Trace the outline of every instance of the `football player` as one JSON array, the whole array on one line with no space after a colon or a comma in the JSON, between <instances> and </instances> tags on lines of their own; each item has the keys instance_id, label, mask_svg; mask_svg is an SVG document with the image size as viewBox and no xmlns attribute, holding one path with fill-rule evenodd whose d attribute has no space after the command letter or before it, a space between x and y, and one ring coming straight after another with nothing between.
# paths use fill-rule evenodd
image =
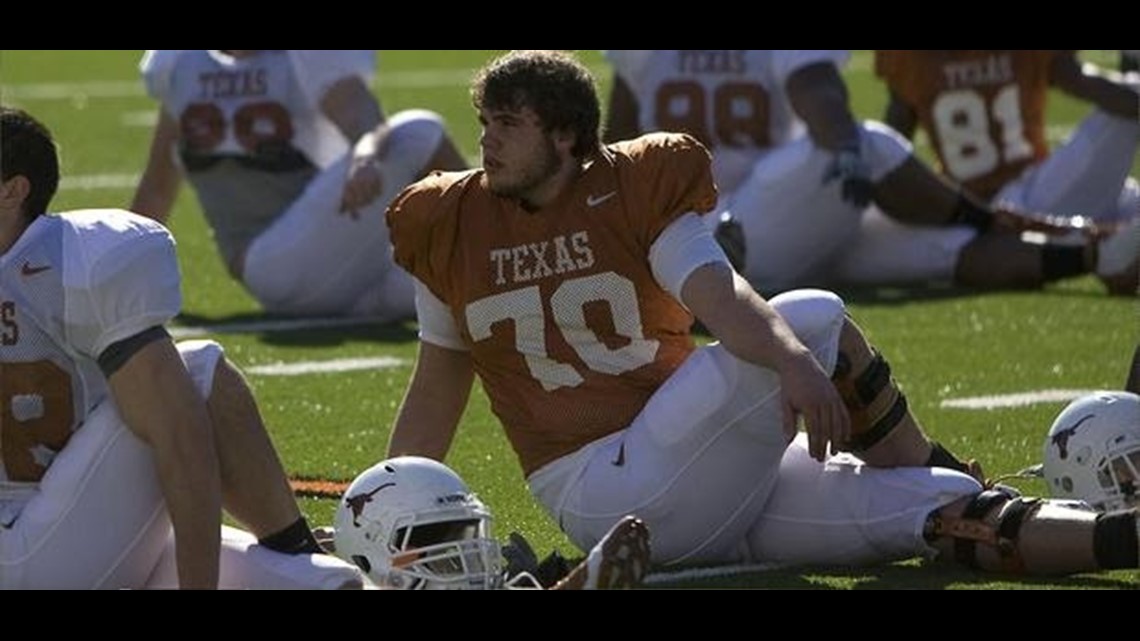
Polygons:
<instances>
[{"instance_id":1,"label":"football player","mask_svg":"<svg viewBox=\"0 0 1140 641\"><path fill-rule=\"evenodd\" d=\"M993 209L939 177L913 155L910 143L882 123L856 121L849 108L847 90L839 71L850 55L847 51L799 50L606 50L615 72L605 137L612 142L650 131L687 132L707 144L713 155L713 173L721 193L717 211L743 225L743 274L765 293L818 283L874 284L942 280L978 287L1029 288L1063 278L1094 272L1108 279L1109 291L1121 293L1136 282L1135 270L1130 268L1140 250L1123 237L1083 246L1047 246L1023 242L1013 230L1036 224L1010 209ZM722 227L726 247L739 246Z\"/></svg>"},{"instance_id":2,"label":"football player","mask_svg":"<svg viewBox=\"0 0 1140 641\"><path fill-rule=\"evenodd\" d=\"M532 494L577 546L591 550L622 515L636 513L653 533L652 560L659 565L756 561L874 563L961 547L960 560L994 570L1021 565L1028 572L1050 573L1137 565L1135 514L1112 522L1110 541L1129 523L1132 541L1090 557L1076 553L1052 554L1054 539L1087 543L1104 534L1076 513L985 490L959 459L926 436L894 379L886 356L873 349L835 294L801 289L766 300L733 271L702 218L714 210L717 198L708 151L689 135L659 133L608 145L599 143L600 109L592 75L571 54L548 51L515 51L491 61L476 76L471 94L482 128L482 169L434 175L407 188L387 210L396 260L415 277L421 342L418 360L388 443L389 456L412 455L442 460L449 450L477 375L517 456ZM697 348L688 332L695 315L719 342ZM833 449L857 453L831 458ZM807 434L793 438L801 422Z\"/></svg>"},{"instance_id":3,"label":"football player","mask_svg":"<svg viewBox=\"0 0 1140 641\"><path fill-rule=\"evenodd\" d=\"M414 314L410 279L391 263L387 233L381 217L385 206L400 189L433 169L465 167L438 114L416 109L386 116L368 85L376 70L375 50L152 50L142 58L141 69L148 93L161 103L149 158L132 203L132 210L165 223L184 176L193 187L227 268L269 312L293 315L362 315L384 320L404 319Z\"/></svg>"},{"instance_id":4,"label":"football player","mask_svg":"<svg viewBox=\"0 0 1140 641\"><path fill-rule=\"evenodd\" d=\"M356 568L323 554L299 510L245 380L214 341L175 344L163 326L180 311L180 280L173 239L161 224L129 212L109 209L47 214L60 178L56 144L47 128L23 111L0 106L0 246L5 268L0 274L0 391L5 416L0 423L0 589L144 588L164 549L171 555L172 587L218 588L220 575L266 578L253 587L359 587L362 581ZM234 560L233 572L220 569L220 558L231 558L234 550L221 536L222 508L247 527L259 553Z\"/></svg>"},{"instance_id":5,"label":"football player","mask_svg":"<svg viewBox=\"0 0 1140 641\"><path fill-rule=\"evenodd\" d=\"M886 84L889 94L885 122L910 139L919 128L930 138L941 172L980 198L1029 210L1065 215L1082 215L1105 221L1128 220L1140 214L1140 187L1129 175L1140 139L1140 76L1125 76L1079 61L1075 50L881 50L875 52L875 72ZM1049 92L1054 89L1095 106L1096 110L1081 122L1067 142L1051 150L1046 136L1046 117Z\"/></svg>"}]
</instances>

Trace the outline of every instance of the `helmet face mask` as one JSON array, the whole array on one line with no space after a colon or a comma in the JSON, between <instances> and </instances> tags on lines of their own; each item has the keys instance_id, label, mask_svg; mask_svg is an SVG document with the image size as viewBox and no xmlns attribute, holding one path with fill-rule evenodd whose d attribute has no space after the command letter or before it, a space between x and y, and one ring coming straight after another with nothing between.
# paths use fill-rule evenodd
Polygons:
<instances>
[{"instance_id":1,"label":"helmet face mask","mask_svg":"<svg viewBox=\"0 0 1140 641\"><path fill-rule=\"evenodd\" d=\"M1098 392L1077 399L1070 403L1055 420L1045 441L1043 463L1045 478L1053 497L1083 500L1098 510L1105 511L1140 507L1140 497L1136 494L1140 486L1140 395L1124 392Z\"/></svg>"},{"instance_id":2,"label":"helmet face mask","mask_svg":"<svg viewBox=\"0 0 1140 641\"><path fill-rule=\"evenodd\" d=\"M452 470L437 462L419 457L397 457L379 463L358 476L341 499L336 516L335 530L337 555L359 566L378 586L402 589L489 589L499 587L501 582L501 561L499 547L491 532L491 515L485 506Z\"/></svg>"}]
</instances>

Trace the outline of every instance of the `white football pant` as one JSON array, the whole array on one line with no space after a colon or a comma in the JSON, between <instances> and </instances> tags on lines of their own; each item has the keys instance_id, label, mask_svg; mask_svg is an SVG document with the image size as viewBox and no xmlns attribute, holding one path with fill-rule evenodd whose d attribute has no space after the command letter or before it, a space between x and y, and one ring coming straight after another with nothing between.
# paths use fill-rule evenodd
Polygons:
<instances>
[{"instance_id":1,"label":"white football pant","mask_svg":"<svg viewBox=\"0 0 1140 641\"><path fill-rule=\"evenodd\" d=\"M414 317L414 289L409 275L394 263L384 214L389 203L424 171L446 134L440 116L422 109L398 112L389 121L390 129L385 160L380 166L383 182L381 195L354 216L339 210L352 157L352 149L321 172L284 214L250 244L245 259L243 279L248 290L268 312L296 315L330 314L368 316L384 321Z\"/></svg>"}]
</instances>

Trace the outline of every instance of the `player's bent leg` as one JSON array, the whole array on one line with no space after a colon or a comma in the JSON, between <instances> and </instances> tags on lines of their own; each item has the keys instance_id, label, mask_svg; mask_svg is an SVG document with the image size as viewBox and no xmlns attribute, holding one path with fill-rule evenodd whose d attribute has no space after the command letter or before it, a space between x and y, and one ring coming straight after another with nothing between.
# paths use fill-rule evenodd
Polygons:
<instances>
[{"instance_id":1,"label":"player's bent leg","mask_svg":"<svg viewBox=\"0 0 1140 641\"><path fill-rule=\"evenodd\" d=\"M923 525L929 513L964 496L976 495L983 488L974 478L949 469L920 467L872 468L849 454L834 455L822 463L809 455L806 434L800 433L787 449L780 464L779 479L762 513L747 536L747 556L736 560L792 565L815 564L865 565L896 561L917 556L930 557L937 553L923 538Z\"/></svg>"},{"instance_id":2,"label":"player's bent leg","mask_svg":"<svg viewBox=\"0 0 1140 641\"><path fill-rule=\"evenodd\" d=\"M257 544L256 538L248 532L223 525L221 538L219 589L278 590L304 590L361 589L365 583L361 574L356 567L332 556L323 554L308 554L292 555L276 552ZM168 540L161 559L145 585L146 589L177 589L178 583L174 541L172 535Z\"/></svg>"},{"instance_id":3,"label":"player's bent leg","mask_svg":"<svg viewBox=\"0 0 1140 641\"><path fill-rule=\"evenodd\" d=\"M869 344L860 328L851 318L847 316L840 333L838 359L831 378L842 397L850 415L852 437L849 443L835 444L838 449L857 453L864 461L873 466L922 466L929 458L933 447L909 407L906 396L893 377L889 363L884 356Z\"/></svg>"},{"instance_id":4,"label":"player's bent leg","mask_svg":"<svg viewBox=\"0 0 1140 641\"><path fill-rule=\"evenodd\" d=\"M252 393L244 377L225 357L220 345L212 341L189 341L179 344L179 350L187 367L206 400L214 431L214 437L222 478L223 505L227 512L258 536L263 537L282 531L297 521L301 516L281 462L270 439Z\"/></svg>"},{"instance_id":5,"label":"player's bent leg","mask_svg":"<svg viewBox=\"0 0 1140 641\"><path fill-rule=\"evenodd\" d=\"M818 283L833 258L857 232L860 211L842 199L839 184L822 185L822 178L832 160L832 154L816 147L805 137L771 151L756 163L752 172L726 200L727 212L741 224L746 248L743 275L761 292L769 294Z\"/></svg>"},{"instance_id":6,"label":"player's bent leg","mask_svg":"<svg viewBox=\"0 0 1140 641\"><path fill-rule=\"evenodd\" d=\"M925 536L944 558L981 570L1018 574L1055 575L1138 567L1140 552L1136 510L1098 512L1079 502L1061 500L1014 497L999 490L991 490L953 502L928 516Z\"/></svg>"},{"instance_id":7,"label":"player's bent leg","mask_svg":"<svg viewBox=\"0 0 1140 641\"><path fill-rule=\"evenodd\" d=\"M657 564L719 562L734 558L747 530L754 524L776 479L780 459L789 441L783 431L779 378L775 371L745 363L718 345L701 348L689 356L679 369L654 393L629 428L599 440L538 470L527 478L533 494L581 550L589 550L599 542L618 519L627 514L638 514L653 532L652 561ZM839 331L843 322L843 302L830 292L800 290L772 298L772 304L826 369L834 365Z\"/></svg>"},{"instance_id":8,"label":"player's bent leg","mask_svg":"<svg viewBox=\"0 0 1140 641\"><path fill-rule=\"evenodd\" d=\"M426 110L410 110L394 114L388 123L390 128L384 144L384 160L378 165L383 189L377 198L358 212L342 212L339 208L354 149L321 171L289 209L251 243L246 252L243 281L250 293L270 312L295 315L338 314L374 317L385 322L413 316L414 304L411 288L385 285L386 273L398 269L391 260L387 227L383 219L385 209L398 193L438 162L453 166L458 154L447 137L440 116ZM357 146L373 144L371 140L362 140Z\"/></svg>"},{"instance_id":9,"label":"player's bent leg","mask_svg":"<svg viewBox=\"0 0 1140 641\"><path fill-rule=\"evenodd\" d=\"M1120 194L1127 189L1126 185L1140 141L1140 121L1135 117L1123 118L1101 111L1094 111L1081 122L1071 136L1062 144L1053 149L1048 158L1030 168L996 198L995 203L1006 198L1030 211L1060 215L1081 215L1105 222L1120 222L1136 215L1136 210L1119 208ZM1137 87L1134 79L1130 84L1134 91Z\"/></svg>"},{"instance_id":10,"label":"player's bent leg","mask_svg":"<svg viewBox=\"0 0 1140 641\"><path fill-rule=\"evenodd\" d=\"M626 516L617 522L603 538L590 551L587 557L564 578L557 582L551 589L558 590L606 589L631 589L640 586L649 569L651 553L650 546L650 532L642 520L633 516Z\"/></svg>"},{"instance_id":11,"label":"player's bent leg","mask_svg":"<svg viewBox=\"0 0 1140 641\"><path fill-rule=\"evenodd\" d=\"M964 225L937 226L906 224L888 216L873 206L864 212L858 234L840 253L830 271L829 280L839 283L854 285L909 285L936 282L953 282L961 250L977 236L977 229Z\"/></svg>"}]
</instances>

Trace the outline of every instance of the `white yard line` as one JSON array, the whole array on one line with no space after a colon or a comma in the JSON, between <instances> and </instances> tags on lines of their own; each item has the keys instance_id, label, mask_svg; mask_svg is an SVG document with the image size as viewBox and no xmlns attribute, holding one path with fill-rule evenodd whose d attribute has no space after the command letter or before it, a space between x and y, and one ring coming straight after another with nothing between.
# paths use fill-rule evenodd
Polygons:
<instances>
[{"instance_id":1,"label":"white yard line","mask_svg":"<svg viewBox=\"0 0 1140 641\"><path fill-rule=\"evenodd\" d=\"M206 337L215 334L243 334L305 330L312 329L340 329L365 326L379 322L375 319L351 317L323 318L273 319L196 326L174 326L169 329L171 335L177 340Z\"/></svg>"},{"instance_id":2,"label":"white yard line","mask_svg":"<svg viewBox=\"0 0 1140 641\"><path fill-rule=\"evenodd\" d=\"M323 361L307 361L288 363L279 363L256 366L247 366L242 369L248 374L268 376L299 376L313 374L338 373L367 370L390 369L411 365L409 361L393 357L381 356L372 358L348 358Z\"/></svg>"},{"instance_id":3,"label":"white yard line","mask_svg":"<svg viewBox=\"0 0 1140 641\"><path fill-rule=\"evenodd\" d=\"M135 189L141 176L137 174L94 174L90 175L66 176L61 179L59 188L62 192L71 190L78 191L104 190L121 189Z\"/></svg>"},{"instance_id":4,"label":"white yard line","mask_svg":"<svg viewBox=\"0 0 1140 641\"><path fill-rule=\"evenodd\" d=\"M685 581L701 580L713 578L723 578L742 574L746 574L776 570L781 568L781 564L771 563L762 563L760 564L732 565L670 571L666 570L659 570L645 576L643 583L647 585L664 584Z\"/></svg>"},{"instance_id":5,"label":"white yard line","mask_svg":"<svg viewBox=\"0 0 1140 641\"><path fill-rule=\"evenodd\" d=\"M8 84L0 85L0 92L7 100L42 101L102 98L115 99L142 97L147 96L141 80L121 81L101 81L93 80L79 82ZM415 88L443 88L468 85L476 69L440 69L419 71L382 71L373 83L376 88L410 89Z\"/></svg>"},{"instance_id":6,"label":"white yard line","mask_svg":"<svg viewBox=\"0 0 1140 641\"><path fill-rule=\"evenodd\" d=\"M982 410L1017 407L1045 403L1052 403L1067 402L1084 395L1091 393L1096 390L1070 389L1048 389L1025 392L943 400L939 405L943 408Z\"/></svg>"}]
</instances>

